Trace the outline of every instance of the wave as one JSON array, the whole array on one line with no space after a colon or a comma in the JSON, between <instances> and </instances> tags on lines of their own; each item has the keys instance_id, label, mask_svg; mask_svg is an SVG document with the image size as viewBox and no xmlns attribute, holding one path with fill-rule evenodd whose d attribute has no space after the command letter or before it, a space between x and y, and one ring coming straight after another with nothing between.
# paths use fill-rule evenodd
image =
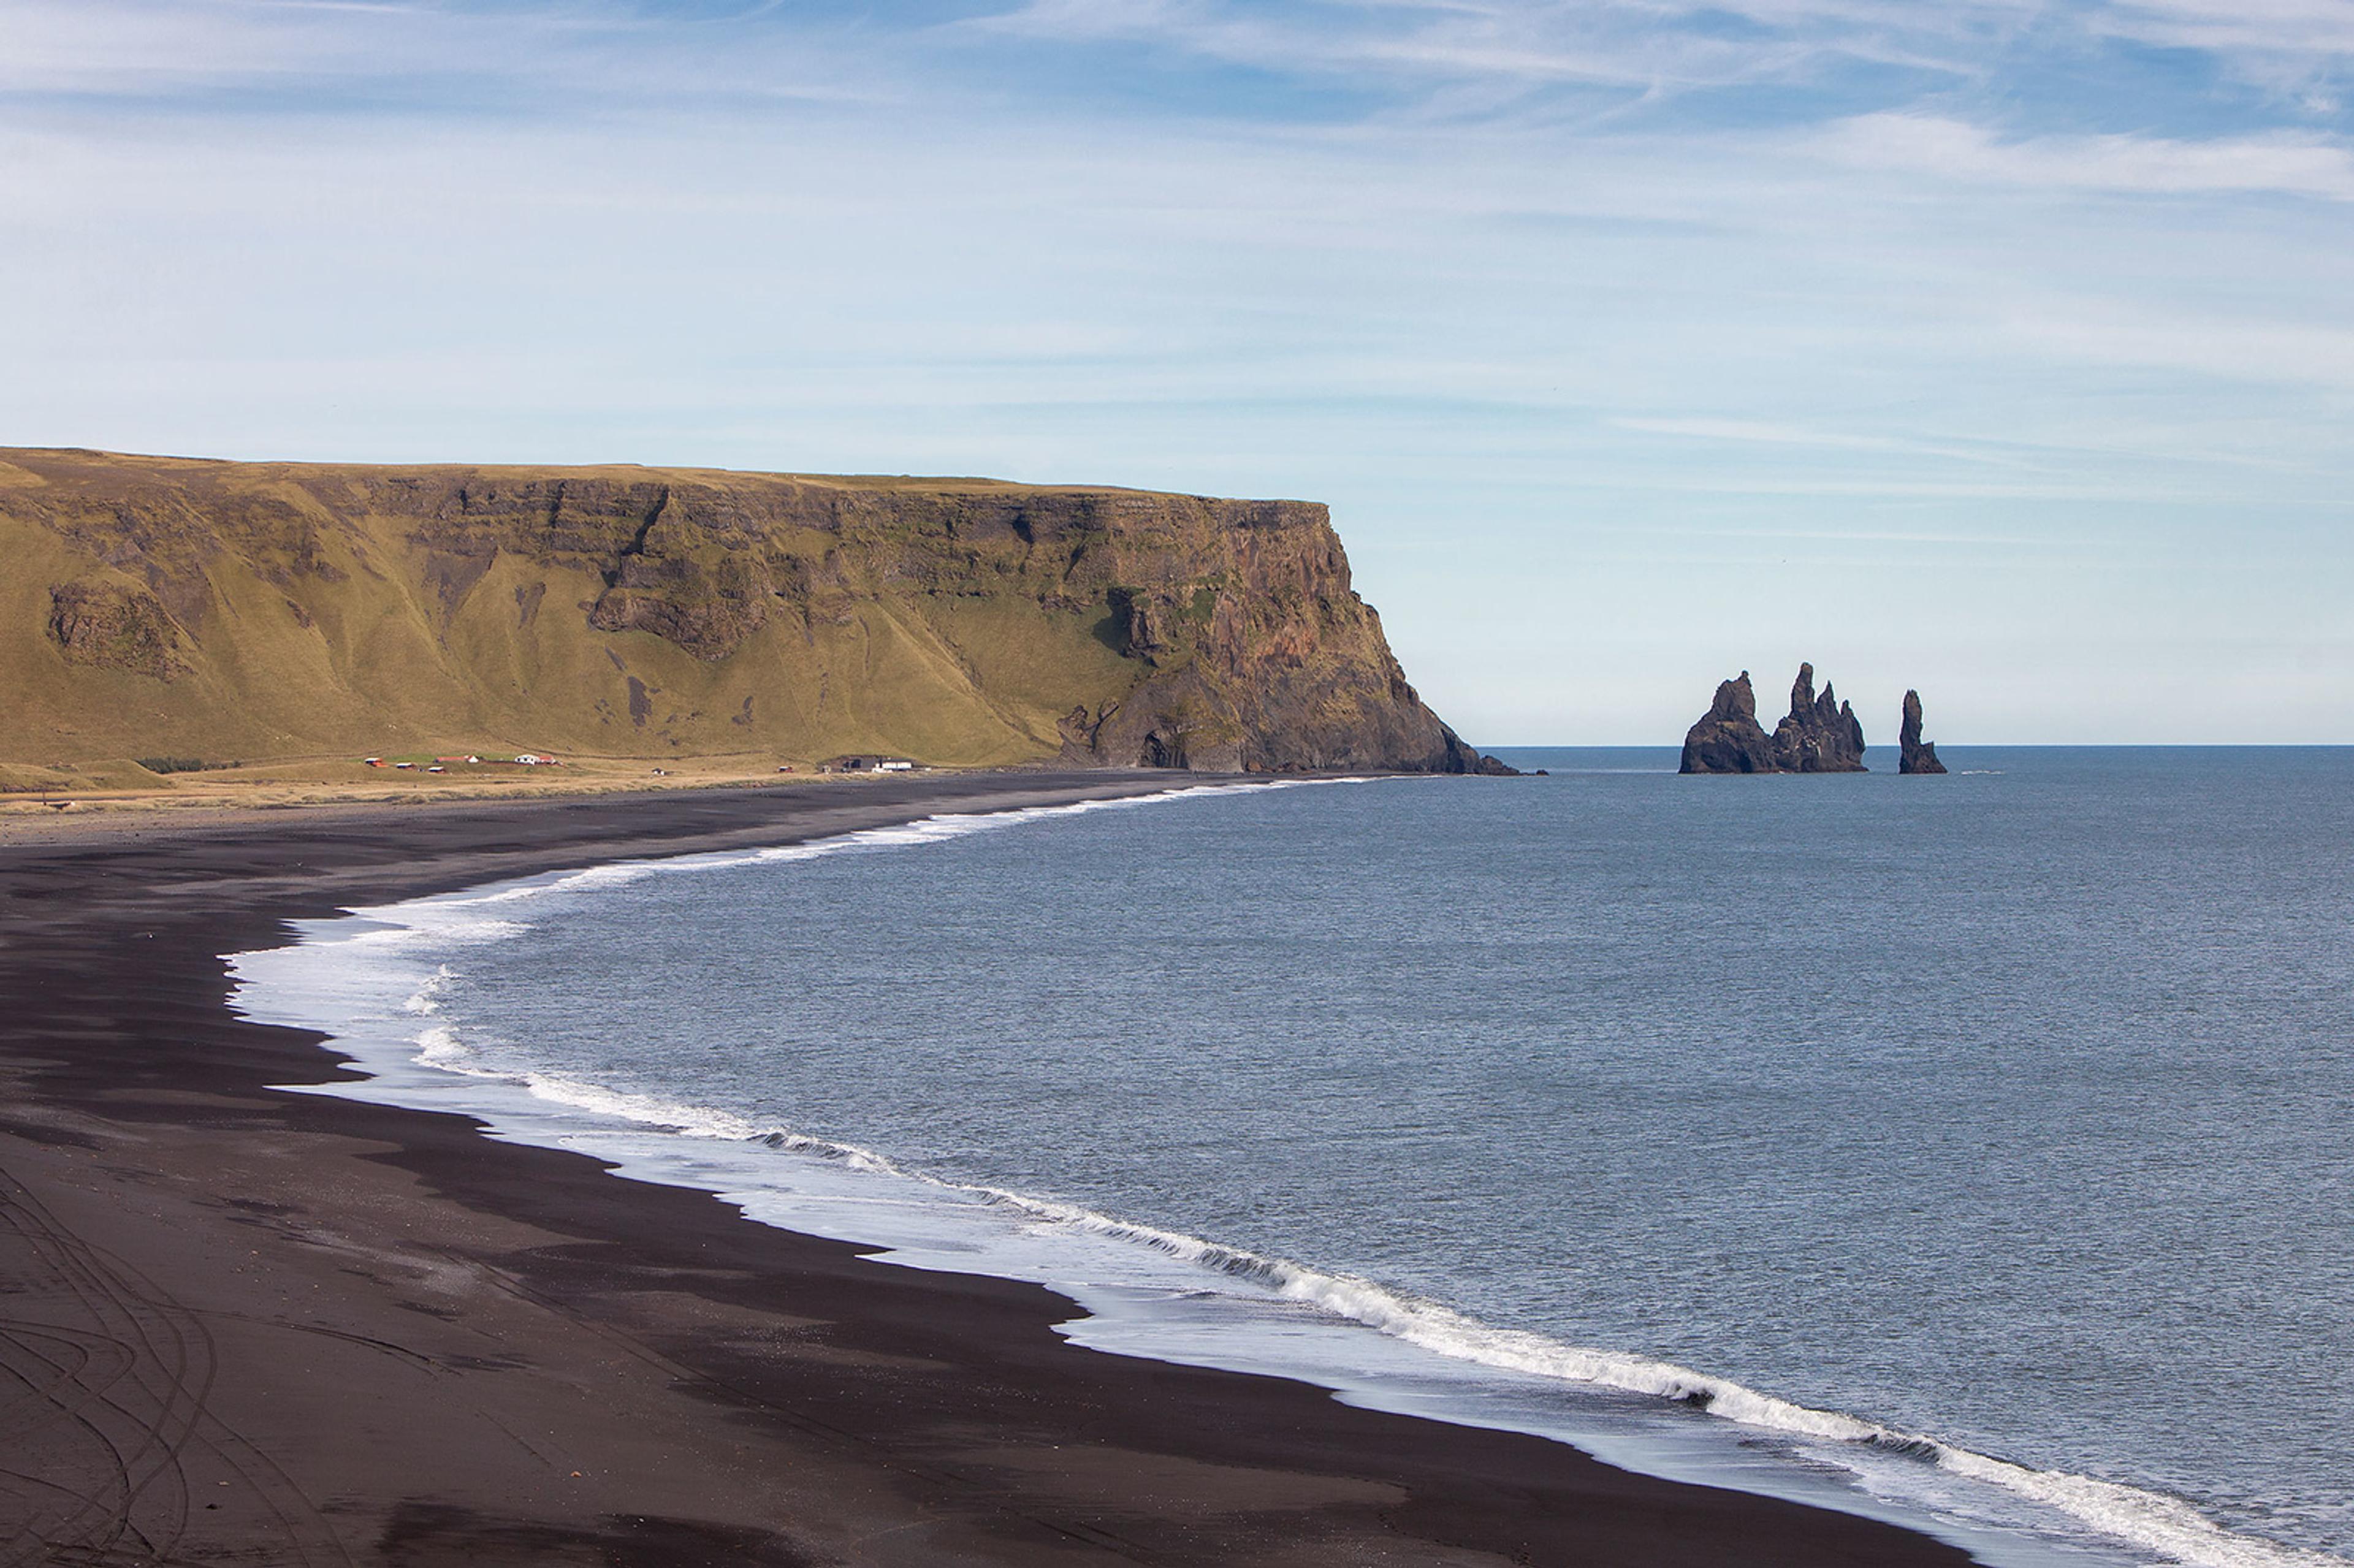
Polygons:
<instances>
[{"instance_id":1,"label":"wave","mask_svg":"<svg viewBox=\"0 0 2354 1568\"><path fill-rule=\"evenodd\" d=\"M398 918L365 920L365 929L334 939L356 945L393 947L440 940L471 942L504 940L530 929L528 922L484 916L472 913L567 894L617 887L653 877L818 859L863 851L919 847L1045 820L1138 808L1247 792L1375 782L1373 777L1350 776L1318 779L1272 779L1245 782L1181 786L1148 793L985 812L939 813L908 821L753 850L620 861L472 891L420 898L373 915Z\"/></svg>"},{"instance_id":2,"label":"wave","mask_svg":"<svg viewBox=\"0 0 2354 1568\"><path fill-rule=\"evenodd\" d=\"M2095 1477L2026 1466L1845 1412L1808 1406L1691 1367L1486 1323L1457 1309L1366 1278L1119 1217L1058 1199L940 1177L899 1163L881 1150L754 1122L728 1111L611 1087L573 1076L493 1065L450 1024L435 1021L407 1039L414 1064L452 1075L498 1081L553 1107L677 1136L770 1150L910 1184L1005 1216L1034 1233L1086 1235L1147 1249L1193 1267L1244 1283L1270 1298L1301 1304L1449 1360L1562 1383L1668 1400L1759 1431L1923 1463L2058 1511L2106 1538L2197 1568L2350 1568L2347 1559L2228 1531L2180 1499ZM1044 818L1310 781L1270 781L1265 784L1195 786L1147 796L973 815L946 815L802 843L748 852L610 864L522 884L366 912L365 928L325 943L384 949L443 943L467 945L512 939L532 927L505 914L507 906L554 893L617 887L647 876L932 843ZM398 1005L409 1017L434 1018L455 971L441 963Z\"/></svg>"},{"instance_id":3,"label":"wave","mask_svg":"<svg viewBox=\"0 0 2354 1568\"><path fill-rule=\"evenodd\" d=\"M1659 1398L1763 1431L1917 1460L2051 1508L2115 1541L2200 1568L2347 1568L2343 1558L2228 1531L2180 1499L2096 1478L2024 1466L1848 1413L1808 1406L1688 1367L1628 1353L1583 1347L1530 1331L1495 1327L1454 1308L1358 1277L1115 1216L1062 1200L935 1176L870 1148L753 1122L726 1110L625 1091L567 1075L485 1069L448 1025L433 1025L418 1036L419 1065L507 1083L546 1104L681 1137L757 1146L916 1185L1004 1214L1033 1230L1057 1230L1140 1246L1218 1276L1246 1282L1279 1299L1301 1303L1452 1360L1559 1382Z\"/></svg>"}]
</instances>

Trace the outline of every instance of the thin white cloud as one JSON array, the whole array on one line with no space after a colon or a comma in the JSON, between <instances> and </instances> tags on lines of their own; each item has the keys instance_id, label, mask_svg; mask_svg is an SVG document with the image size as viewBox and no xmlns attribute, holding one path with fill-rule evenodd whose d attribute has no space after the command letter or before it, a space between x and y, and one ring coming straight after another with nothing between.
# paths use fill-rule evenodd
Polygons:
<instances>
[{"instance_id":1,"label":"thin white cloud","mask_svg":"<svg viewBox=\"0 0 2354 1568\"><path fill-rule=\"evenodd\" d=\"M2333 118L2343 111L2349 75L2354 73L2354 4L2347 0L2113 0L2111 5L2088 16L2085 25L2094 35L2127 38L2143 45L2204 53L2228 77L2267 91L2289 110L2310 118Z\"/></svg>"},{"instance_id":2,"label":"thin white cloud","mask_svg":"<svg viewBox=\"0 0 2354 1568\"><path fill-rule=\"evenodd\" d=\"M225 9L237 8L256 11L275 11L302 13L343 13L414 15L427 14L437 8L410 0L212 0L213 4Z\"/></svg>"},{"instance_id":3,"label":"thin white cloud","mask_svg":"<svg viewBox=\"0 0 2354 1568\"><path fill-rule=\"evenodd\" d=\"M361 122L390 95L441 103L448 114L531 112L530 90L548 90L540 115L557 119L728 97L829 102L904 97L889 84L901 74L892 48L870 48L855 61L828 44L759 23L766 8L687 23L649 16L617 0L565 0L494 9L392 0L0 0L0 92L181 100L191 114L232 115L259 97L305 105L332 119Z\"/></svg>"},{"instance_id":4,"label":"thin white cloud","mask_svg":"<svg viewBox=\"0 0 2354 1568\"><path fill-rule=\"evenodd\" d=\"M1645 84L1657 73L1620 55L1500 41L1495 13L1452 8L1404 33L1393 34L1361 27L1303 26L1184 0L1033 0L1017 10L969 24L975 30L1066 42L1138 41L1221 62L1299 75L1394 74ZM1384 8L1404 15L1406 7Z\"/></svg>"},{"instance_id":5,"label":"thin white cloud","mask_svg":"<svg viewBox=\"0 0 2354 1568\"><path fill-rule=\"evenodd\" d=\"M1817 529L1768 525L1747 529L1658 527L1648 531L1655 535L1765 540L1783 540L1870 544L1882 543L2006 549L2043 547L2052 543L2049 537L2031 534L1871 529Z\"/></svg>"},{"instance_id":6,"label":"thin white cloud","mask_svg":"<svg viewBox=\"0 0 2354 1568\"><path fill-rule=\"evenodd\" d=\"M2354 327L2312 321L2252 319L2180 312L2160 313L2113 299L2051 302L2011 310L2001 325L2007 338L2020 346L2071 360L2200 376L2246 383L2300 386L2338 392L2354 392Z\"/></svg>"},{"instance_id":7,"label":"thin white cloud","mask_svg":"<svg viewBox=\"0 0 2354 1568\"><path fill-rule=\"evenodd\" d=\"M143 93L229 82L284 81L305 78L387 78L402 73L454 74L452 69L514 73L567 26L554 15L482 16L445 8L376 3L288 3L284 0L217 0L202 5L159 4L156 0L0 0L0 27L8 42L0 54L0 87L14 90Z\"/></svg>"},{"instance_id":8,"label":"thin white cloud","mask_svg":"<svg viewBox=\"0 0 2354 1568\"><path fill-rule=\"evenodd\" d=\"M1893 439L1823 430L1776 422L1728 418L1628 417L1611 419L1613 427L1639 432L1748 443L1867 450L1914 450L1914 444Z\"/></svg>"},{"instance_id":9,"label":"thin white cloud","mask_svg":"<svg viewBox=\"0 0 2354 1568\"><path fill-rule=\"evenodd\" d=\"M2354 0L2095 0L2061 9L2041 0L1328 0L1316 6L1230 0L1025 0L958 26L1065 44L1120 40L1287 77L1385 89L1443 118L1489 115L1560 86L1602 87L1640 93L1647 104L1680 93L1764 84L1804 89L1853 78L1900 111L1929 91L1992 90L2011 111L2032 115L2052 105L2002 89L2013 51L2052 62L2073 57L2096 86L2116 41L2205 53L2222 76L2259 86L2291 123L2338 115L2354 90ZM1872 84L1849 68L1893 68Z\"/></svg>"},{"instance_id":10,"label":"thin white cloud","mask_svg":"<svg viewBox=\"0 0 2354 1568\"><path fill-rule=\"evenodd\" d=\"M2004 0L1946 9L1823 0L1739 0L1702 6L1639 0L1527 0L1519 4L1467 5L1367 0L1322 6L1312 16L1235 5L1222 0L1029 0L1012 9L962 26L1007 35L1066 42L1135 41L1225 63L1300 77L1345 77L1435 88L1475 80L1535 86L1571 83L1655 90L1803 79L1830 58L1865 59L1964 76L1971 69L1954 43L1974 30L1955 17L2015 17L2020 6ZM1755 24L1753 35L1734 37L1711 23L1731 16Z\"/></svg>"},{"instance_id":11,"label":"thin white cloud","mask_svg":"<svg viewBox=\"0 0 2354 1568\"><path fill-rule=\"evenodd\" d=\"M2354 52L2354 0L2115 0L2096 24L2102 27L2177 46L2218 50Z\"/></svg>"},{"instance_id":12,"label":"thin white cloud","mask_svg":"<svg viewBox=\"0 0 2354 1568\"><path fill-rule=\"evenodd\" d=\"M1708 441L1830 452L1886 454L1895 458L1933 457L2002 468L2033 468L2041 465L2020 452L1950 442L1829 429L1774 421L1713 418L1621 417L1607 421L1614 428L1636 432Z\"/></svg>"},{"instance_id":13,"label":"thin white cloud","mask_svg":"<svg viewBox=\"0 0 2354 1568\"><path fill-rule=\"evenodd\" d=\"M1827 129L1816 144L1832 159L1854 167L1903 171L1969 183L2052 189L2184 195L2265 192L2354 202L2354 152L2331 138L2289 132L2200 141L2147 136L2074 135L2003 140L1982 127L1950 118L1887 111L1851 118Z\"/></svg>"}]
</instances>

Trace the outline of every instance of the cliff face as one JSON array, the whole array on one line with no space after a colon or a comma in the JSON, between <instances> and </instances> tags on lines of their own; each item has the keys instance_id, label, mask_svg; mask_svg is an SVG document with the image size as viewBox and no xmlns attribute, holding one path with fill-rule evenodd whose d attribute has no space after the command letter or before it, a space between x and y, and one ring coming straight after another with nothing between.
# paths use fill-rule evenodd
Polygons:
<instances>
[{"instance_id":1,"label":"cliff face","mask_svg":"<svg viewBox=\"0 0 2354 1568\"><path fill-rule=\"evenodd\" d=\"M1769 738L1756 721L1754 692L1747 671L1719 686L1710 710L1688 730L1680 768L1681 773L1863 772L1864 736L1850 705L1839 701L1828 682L1819 696L1814 691L1812 664L1802 662L1793 686L1790 710Z\"/></svg>"},{"instance_id":2,"label":"cliff face","mask_svg":"<svg viewBox=\"0 0 2354 1568\"><path fill-rule=\"evenodd\" d=\"M1257 771L1361 767L1463 772L1482 765L1406 683L1320 505L951 480L837 479L642 469L388 468L207 462L68 451L0 451L0 540L14 565L0 590L0 667L12 687L0 754L28 761L161 753L250 757L464 744L633 756L892 751L938 763L1000 764L1048 759Z\"/></svg>"}]
</instances>

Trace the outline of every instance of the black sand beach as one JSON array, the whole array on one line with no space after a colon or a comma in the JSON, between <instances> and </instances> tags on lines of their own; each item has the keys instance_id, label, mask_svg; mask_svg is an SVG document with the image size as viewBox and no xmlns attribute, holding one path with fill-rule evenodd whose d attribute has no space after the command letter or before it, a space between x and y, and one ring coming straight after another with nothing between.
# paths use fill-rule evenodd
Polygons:
<instances>
[{"instance_id":1,"label":"black sand beach","mask_svg":"<svg viewBox=\"0 0 2354 1568\"><path fill-rule=\"evenodd\" d=\"M287 919L600 860L789 842L947 810L997 810L1165 787L1169 776L1032 773L401 809L269 812L199 828L143 821L0 845L0 1563L1018 1564L1125 1561L1154 1563L1957 1564L1963 1552L1886 1525L1787 1503L1626 1474L1554 1443L1351 1408L1306 1385L1135 1361L1072 1348L1051 1331L1073 1308L1041 1287L879 1265L851 1246L756 1225L709 1195L617 1179L587 1157L493 1142L468 1120L268 1088L336 1075L314 1035L243 1022L228 1012L221 954L284 940Z\"/></svg>"}]
</instances>

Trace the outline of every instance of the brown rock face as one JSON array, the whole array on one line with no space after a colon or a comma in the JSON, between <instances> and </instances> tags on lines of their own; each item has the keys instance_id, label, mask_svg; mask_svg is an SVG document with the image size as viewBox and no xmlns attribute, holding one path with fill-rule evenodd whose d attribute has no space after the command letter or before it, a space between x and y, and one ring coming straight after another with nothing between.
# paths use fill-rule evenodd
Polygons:
<instances>
[{"instance_id":1,"label":"brown rock face","mask_svg":"<svg viewBox=\"0 0 2354 1568\"><path fill-rule=\"evenodd\" d=\"M1158 522L1110 545L1112 580L1101 589L1109 643L1150 673L1126 698L1092 712L1073 712L1062 724L1066 758L1125 765L1256 771L1388 767L1442 772L1480 771L1485 762L1425 708L1386 646L1376 615L1351 588L1348 564L1323 507L1298 503L1196 502L1207 511L1195 524L1163 534ZM1032 508L1015 521L1036 547L1076 541L1077 519ZM1147 509L1124 503L1125 515L1145 524Z\"/></svg>"},{"instance_id":2,"label":"brown rock face","mask_svg":"<svg viewBox=\"0 0 2354 1568\"><path fill-rule=\"evenodd\" d=\"M1907 690L1903 702L1900 737L1900 774L1945 774L1947 770L1936 757L1934 744L1922 740L1923 709L1916 691Z\"/></svg>"},{"instance_id":3,"label":"brown rock face","mask_svg":"<svg viewBox=\"0 0 2354 1568\"><path fill-rule=\"evenodd\" d=\"M48 631L69 663L124 671L168 681L185 670L177 652L180 631L154 593L133 585L101 580L58 584L51 588Z\"/></svg>"},{"instance_id":4,"label":"brown rock face","mask_svg":"<svg viewBox=\"0 0 2354 1568\"><path fill-rule=\"evenodd\" d=\"M60 587L39 599L0 581L0 673L21 696L9 722L44 758L69 732L95 755L267 755L468 745L631 756L771 750L805 758L871 751L952 765L1071 761L1233 770L1496 770L1432 713L1405 678L1321 505L964 480L842 478L636 468L539 469L222 463L83 452L0 450L0 551ZM125 705L87 672L97 667L176 677L165 700Z\"/></svg>"},{"instance_id":5,"label":"brown rock face","mask_svg":"<svg viewBox=\"0 0 2354 1568\"><path fill-rule=\"evenodd\" d=\"M1711 709L1687 733L1680 769L1682 773L1863 772L1864 736L1850 705L1839 702L1828 682L1819 697L1814 690L1812 664L1802 662L1792 690L1791 709L1769 738L1756 721L1755 697L1747 672L1720 684Z\"/></svg>"}]
</instances>

